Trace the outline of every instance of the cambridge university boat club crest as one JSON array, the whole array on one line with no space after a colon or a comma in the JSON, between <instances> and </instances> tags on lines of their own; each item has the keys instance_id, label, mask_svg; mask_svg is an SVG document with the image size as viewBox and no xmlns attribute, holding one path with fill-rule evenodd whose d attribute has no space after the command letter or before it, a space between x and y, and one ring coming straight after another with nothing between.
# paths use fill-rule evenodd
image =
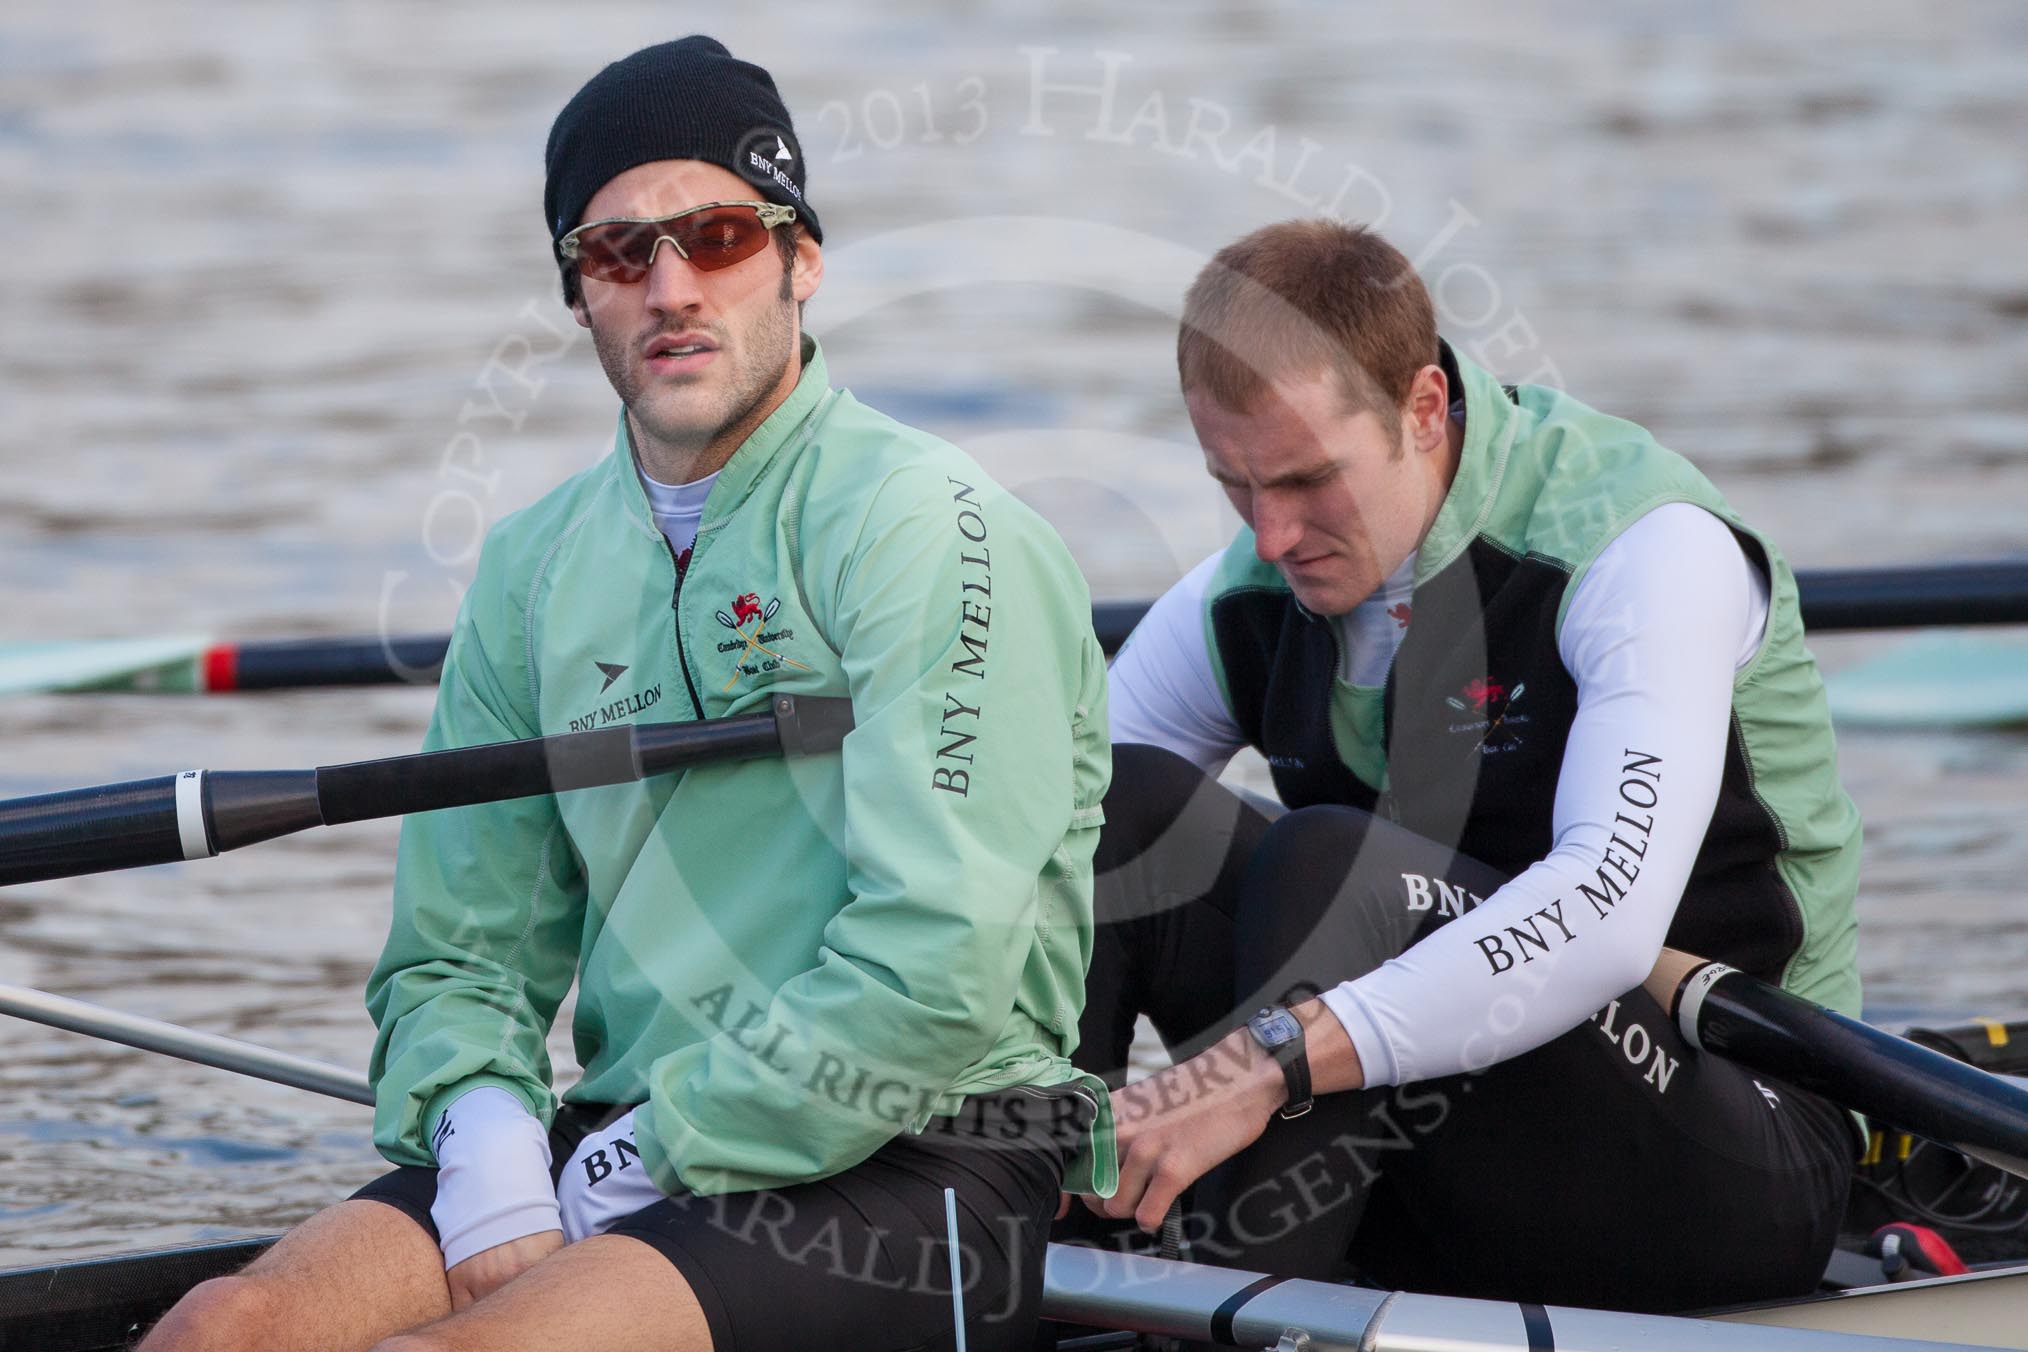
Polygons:
<instances>
[{"instance_id":1,"label":"cambridge university boat club crest","mask_svg":"<svg viewBox=\"0 0 2028 1352\"><path fill-rule=\"evenodd\" d=\"M722 689L729 692L742 675L759 675L777 670L784 665L807 671L811 668L778 652L771 645L795 638L792 627L767 632L766 627L780 609L780 598L770 598L763 606L757 593L746 593L735 598L730 612L722 609L715 612L715 619L738 637L718 644L720 653L737 652L733 673Z\"/></svg>"},{"instance_id":2,"label":"cambridge university boat club crest","mask_svg":"<svg viewBox=\"0 0 2028 1352\"><path fill-rule=\"evenodd\" d=\"M1454 734L1478 732L1475 748L1481 755L1490 755L1515 748L1522 740L1517 728L1530 722L1529 715L1514 710L1527 688L1524 683L1515 682L1511 687L1488 676L1471 679L1456 696L1446 696L1445 703L1466 716L1466 721L1451 723L1448 730Z\"/></svg>"}]
</instances>

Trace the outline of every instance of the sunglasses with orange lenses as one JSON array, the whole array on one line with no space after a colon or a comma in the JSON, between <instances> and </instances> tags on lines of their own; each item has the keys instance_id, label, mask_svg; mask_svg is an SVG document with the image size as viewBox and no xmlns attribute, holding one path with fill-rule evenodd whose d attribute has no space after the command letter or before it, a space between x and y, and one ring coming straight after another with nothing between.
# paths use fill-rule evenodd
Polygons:
<instances>
[{"instance_id":1,"label":"sunglasses with orange lenses","mask_svg":"<svg viewBox=\"0 0 2028 1352\"><path fill-rule=\"evenodd\" d=\"M772 228L794 222L796 213L793 207L758 201L710 202L665 216L648 218L608 218L579 225L557 241L561 257L576 264L582 276L613 283L635 283L647 276L661 241L668 240L681 258L700 271L715 271L741 263L765 248Z\"/></svg>"}]
</instances>

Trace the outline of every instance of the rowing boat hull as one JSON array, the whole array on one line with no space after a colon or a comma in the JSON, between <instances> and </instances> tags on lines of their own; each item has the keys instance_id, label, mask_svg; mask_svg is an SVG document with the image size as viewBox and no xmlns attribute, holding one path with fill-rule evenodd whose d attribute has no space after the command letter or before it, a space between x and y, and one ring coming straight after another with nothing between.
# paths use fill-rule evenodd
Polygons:
<instances>
[{"instance_id":1,"label":"rowing boat hull","mask_svg":"<svg viewBox=\"0 0 2028 1352\"><path fill-rule=\"evenodd\" d=\"M1468 1345L1486 1352L1535 1348L1546 1330L1564 1350L1638 1345L1652 1352L1691 1348L1754 1352L1851 1345L1819 1342L1803 1331L1872 1335L1859 1341L1882 1348L1984 1346L2028 1349L2028 1266L1851 1291L1821 1298L1773 1304L1712 1316L1731 1328L1701 1321L1407 1295L1307 1282L1273 1283L1252 1274L1052 1246L1044 1310L1052 1316L1199 1337L1214 1331L1231 1345L1251 1346L1275 1339L1283 1327L1307 1327L1318 1352L1339 1346L1397 1349ZM125 1348L196 1283L239 1269L273 1242L264 1238L108 1256L0 1273L0 1352L114 1352ZM1951 1338L1953 1343L1874 1341Z\"/></svg>"},{"instance_id":2,"label":"rowing boat hull","mask_svg":"<svg viewBox=\"0 0 2028 1352\"><path fill-rule=\"evenodd\" d=\"M2002 1348L2028 1348L2028 1264L2003 1269L1844 1291L1817 1298L1728 1312L1713 1317L1722 1321L1860 1335L1916 1339L1948 1337L1959 1342Z\"/></svg>"},{"instance_id":3,"label":"rowing boat hull","mask_svg":"<svg viewBox=\"0 0 2028 1352\"><path fill-rule=\"evenodd\" d=\"M116 1352L129 1346L190 1288L203 1281L238 1270L272 1243L272 1237L161 1250L114 1254L38 1268L25 1268L0 1272L0 1352Z\"/></svg>"}]
</instances>

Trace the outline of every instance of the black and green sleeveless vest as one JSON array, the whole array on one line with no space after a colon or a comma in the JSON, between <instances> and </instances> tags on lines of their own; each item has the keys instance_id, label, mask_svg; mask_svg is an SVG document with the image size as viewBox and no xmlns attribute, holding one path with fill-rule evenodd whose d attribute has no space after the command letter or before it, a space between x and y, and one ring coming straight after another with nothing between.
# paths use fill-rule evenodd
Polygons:
<instances>
[{"instance_id":1,"label":"black and green sleeveless vest","mask_svg":"<svg viewBox=\"0 0 2028 1352\"><path fill-rule=\"evenodd\" d=\"M1704 476L1633 423L1604 415L1548 387L1504 387L1444 346L1441 360L1468 413L1458 474L1418 554L1410 623L1383 688L1359 687L1339 680L1338 626L1303 611L1276 570L1255 558L1250 530L1229 546L1208 592L1204 621L1219 681L1238 726L1267 759L1280 797L1292 807L1336 802L1374 810L1504 872L1517 873L1551 852L1554 790L1577 701L1577 689L1558 652L1558 636L1570 598L1601 550L1644 513L1669 502L1691 502L1724 519L1771 583L1770 619L1757 657L1736 676L1719 801L1667 939L1670 946L1720 960L1854 1016L1859 1005L1854 908L1861 835L1858 811L1837 780L1833 734L1821 678L1804 644L1794 576L1779 552L1735 515Z\"/></svg>"}]
</instances>

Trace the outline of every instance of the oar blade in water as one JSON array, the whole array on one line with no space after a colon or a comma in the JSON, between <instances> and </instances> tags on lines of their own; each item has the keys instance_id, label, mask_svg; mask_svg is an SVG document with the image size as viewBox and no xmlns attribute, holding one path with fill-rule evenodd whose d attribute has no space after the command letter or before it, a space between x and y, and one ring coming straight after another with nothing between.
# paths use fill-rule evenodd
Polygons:
<instances>
[{"instance_id":1,"label":"oar blade in water","mask_svg":"<svg viewBox=\"0 0 2028 1352\"><path fill-rule=\"evenodd\" d=\"M164 638L0 642L0 695L107 690L187 692L197 689L200 658L210 641L202 638L172 637Z\"/></svg>"},{"instance_id":2,"label":"oar blade in water","mask_svg":"<svg viewBox=\"0 0 2028 1352\"><path fill-rule=\"evenodd\" d=\"M1835 718L1851 725L1987 727L2028 724L2028 635L1937 632L1917 638L1828 680L1830 704Z\"/></svg>"}]
</instances>

